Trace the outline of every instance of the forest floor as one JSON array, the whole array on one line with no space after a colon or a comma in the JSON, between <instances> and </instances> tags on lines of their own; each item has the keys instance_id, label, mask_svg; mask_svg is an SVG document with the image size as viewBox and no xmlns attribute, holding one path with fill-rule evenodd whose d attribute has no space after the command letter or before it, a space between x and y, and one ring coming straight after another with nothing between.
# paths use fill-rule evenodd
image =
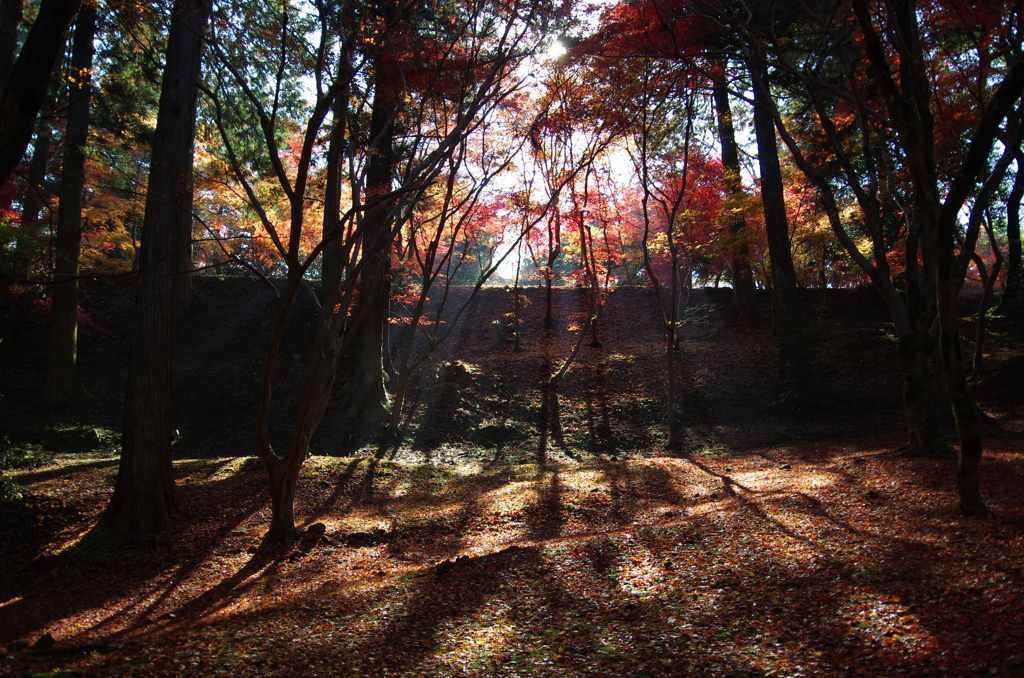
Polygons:
<instances>
[{"instance_id":1,"label":"forest floor","mask_svg":"<svg viewBox=\"0 0 1024 678\"><path fill-rule=\"evenodd\" d=\"M996 322L989 334L985 377L973 386L986 421L981 483L992 517L966 521L956 510L955 458L906 458L891 326L870 289L810 294L804 299L814 380L809 397L794 401L775 390L774 343L769 325L737 326L726 309L727 291L697 292L673 359L679 376L684 448L671 454L664 447L665 350L652 291L622 288L610 295L599 323L601 348L585 347L553 403L541 399L540 378L569 354L585 295L573 288L556 291L556 332L541 331L542 297L537 289L522 291L520 348L491 346L489 325L511 311L511 294L489 288L470 306L409 401L412 424L398 447L343 427L330 409L300 480L297 509L303 536L289 552L257 548L270 516L265 472L252 454L256 382L273 296L249 280L198 279L197 295L179 321L175 383L176 467L181 509L171 530L116 549L76 547L109 499L117 469L116 433L122 405L132 294L122 283L92 284L82 305L89 318L79 351L83 382L97 400L56 415L40 414L34 399L46 344L42 320L23 299L0 305L0 455L25 496L0 506L0 675L702 676L1024 676L1024 357L1020 331ZM303 366L304 329L287 339L274 436L283 438ZM462 361L454 387L436 379L440 360ZM300 309L295 324L308 330L311 314ZM398 322L391 343L403 343Z\"/></svg>"}]
</instances>

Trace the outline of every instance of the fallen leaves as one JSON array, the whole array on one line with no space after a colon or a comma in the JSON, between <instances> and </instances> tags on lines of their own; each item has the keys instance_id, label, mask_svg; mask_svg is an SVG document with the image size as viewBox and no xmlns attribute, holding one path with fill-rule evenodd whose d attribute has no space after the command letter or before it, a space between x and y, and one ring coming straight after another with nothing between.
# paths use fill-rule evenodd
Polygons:
<instances>
[{"instance_id":1,"label":"fallen leaves","mask_svg":"<svg viewBox=\"0 0 1024 678\"><path fill-rule=\"evenodd\" d=\"M508 467L489 473L436 475L418 491L416 466L362 462L346 476L331 458L313 458L301 506L317 506L316 520L309 520L301 558L247 554L243 547L262 527L257 510L231 510L233 493L256 491L262 481L258 469L241 470L227 480L205 472L219 459L181 465L203 503L190 512L198 517L167 538L166 551L135 551L94 564L70 560L48 576L18 576L4 585L19 594L0 606L0 630L10 638L21 621L54 635L58 647L91 649L57 656L8 651L0 668L27 672L53 668L108 675L230 674L239 676L344 673L351 675L680 675L868 675L927 675L935 667L958 673L986 665L1008 676L1024 663L1024 617L1015 603L1024 593L1024 539L1014 495L1022 470L991 482L990 502L1004 518L971 523L932 508L932 496L945 481L944 464L857 450L870 461L844 476L850 452L819 446L800 451L807 459L783 471L771 455L720 454L712 469L705 461L669 458L588 464ZM900 498L883 507L862 505L865 484L887 486L898 477ZM377 492L360 502L367 475L384 470L383 482L405 488L401 494ZM334 505L324 505L318 498L321 481L333 486ZM708 489L721 486L728 477L735 491L710 500ZM381 529L345 530L374 523Z\"/></svg>"}]
</instances>

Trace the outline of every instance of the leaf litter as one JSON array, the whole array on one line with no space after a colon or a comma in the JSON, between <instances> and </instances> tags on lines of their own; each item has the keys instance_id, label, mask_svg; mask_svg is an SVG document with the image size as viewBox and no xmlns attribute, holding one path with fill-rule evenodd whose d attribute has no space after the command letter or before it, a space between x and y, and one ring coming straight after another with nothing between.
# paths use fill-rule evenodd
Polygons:
<instances>
[{"instance_id":1,"label":"leaf litter","mask_svg":"<svg viewBox=\"0 0 1024 678\"><path fill-rule=\"evenodd\" d=\"M437 442L417 440L387 458L356 448L340 456L313 455L304 469L296 504L302 535L290 552L258 548L270 516L265 474L256 458L237 456L176 460L181 511L171 532L143 538L123 549L83 551L74 546L108 502L118 461L109 454L53 453L43 467L10 474L26 490L23 502L0 506L0 675L62 672L66 675L633 676L1024 676L1024 532L1020 394L998 365L1018 363L1013 341L994 342L991 387L980 391L983 409L999 419L998 435L986 435L981 484L993 517L966 521L955 510L953 458L922 459L900 456L899 411L892 412L893 375L879 331L850 331L867 313L844 300L819 326L819 366L833 398L812 414L786 418L768 404L773 350L768 329L724 326L724 335L688 327L679 354L687 446L676 456L665 456L659 426L659 348L636 337L641 307L626 293L603 313L605 350L585 354L559 394L556 437L538 421L544 406L536 394L541 359L555 349L526 332L522 353L488 351L485 331L462 342L469 363L479 366L451 411L423 407L418 425L430 428ZM486 439L454 434L489 427ZM486 298L476 312L484 321L493 310Z\"/></svg>"},{"instance_id":2,"label":"leaf litter","mask_svg":"<svg viewBox=\"0 0 1024 678\"><path fill-rule=\"evenodd\" d=\"M26 650L7 651L0 666L11 675L57 669L89 675L618 675L1013 675L1024 667L1023 585L1019 450L992 450L985 487L996 518L966 522L947 505L953 461L919 460L850 445L833 448L788 446L800 460L781 470L774 452L565 464L525 464L472 473L383 461L314 457L302 482L299 509L309 530L289 553L255 550L267 519L262 470L228 458L178 462L185 514L175 531L117 553L66 559L47 570L8 568L0 610L0 632L6 640L53 635L59 647L87 649L73 656ZM51 546L58 550L103 507L103 472L58 473L58 466L25 483L39 501L59 500L75 511ZM7 566L19 549L7 547Z\"/></svg>"}]
</instances>

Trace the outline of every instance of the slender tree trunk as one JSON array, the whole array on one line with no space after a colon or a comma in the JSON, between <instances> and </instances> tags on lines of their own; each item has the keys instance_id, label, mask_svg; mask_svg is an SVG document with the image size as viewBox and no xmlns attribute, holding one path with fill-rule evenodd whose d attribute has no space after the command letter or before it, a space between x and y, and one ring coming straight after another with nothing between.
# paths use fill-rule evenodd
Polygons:
<instances>
[{"instance_id":1,"label":"slender tree trunk","mask_svg":"<svg viewBox=\"0 0 1024 678\"><path fill-rule=\"evenodd\" d=\"M545 272L545 314L543 320L543 328L550 331L553 326L553 296L552 292L555 262L560 254L561 247L560 240L560 212L555 204L553 218L553 232L549 224L547 266Z\"/></svg>"},{"instance_id":2,"label":"slender tree trunk","mask_svg":"<svg viewBox=\"0 0 1024 678\"><path fill-rule=\"evenodd\" d=\"M796 279L790 246L788 223L785 207L783 185L777 145L772 103L764 64L752 60L750 67L751 76L755 83L753 114L761 178L761 190L767 238L771 263L773 312L779 344L779 384L782 391L802 390L808 382L808 370L797 291Z\"/></svg>"},{"instance_id":3,"label":"slender tree trunk","mask_svg":"<svg viewBox=\"0 0 1024 678\"><path fill-rule=\"evenodd\" d=\"M987 325L987 314L993 294L993 287L1002 266L1003 258L997 243L992 245L995 256L991 272L986 271L985 264L979 255L974 255L974 259L980 275L982 279L983 289L979 304L975 332L973 360L971 372L971 380L979 380L982 376L984 352L984 341ZM994 234L988 226L990 241L994 243Z\"/></svg>"},{"instance_id":4,"label":"slender tree trunk","mask_svg":"<svg viewBox=\"0 0 1024 678\"><path fill-rule=\"evenodd\" d=\"M0 177L0 187L5 185L21 159L31 138L35 119L45 97L48 83L55 61L65 44L65 33L79 9L82 0L42 0L37 17L28 34L18 57L12 66L6 87L0 94Z\"/></svg>"},{"instance_id":5,"label":"slender tree trunk","mask_svg":"<svg viewBox=\"0 0 1024 678\"><path fill-rule=\"evenodd\" d=\"M192 172L197 90L204 35L212 0L176 0L173 8L152 158L140 251L136 313L130 356L120 464L114 494L98 526L122 537L166 528L177 506L171 456L171 376L177 259L186 224L192 225Z\"/></svg>"},{"instance_id":6,"label":"slender tree trunk","mask_svg":"<svg viewBox=\"0 0 1024 678\"><path fill-rule=\"evenodd\" d=\"M269 469L271 486L271 505L272 513L270 525L264 539L265 543L289 546L294 542L296 529L295 524L295 512L294 501L298 478L303 463L287 463L283 460Z\"/></svg>"},{"instance_id":7,"label":"slender tree trunk","mask_svg":"<svg viewBox=\"0 0 1024 678\"><path fill-rule=\"evenodd\" d=\"M87 0L78 15L74 32L71 68L74 77L70 79L68 112L62 168L55 254L55 283L52 290L52 303L49 329L47 363L44 390L46 405L51 409L60 409L69 404L81 387L77 376L77 334L79 257L82 231L82 202L85 179L85 146L88 138L93 46L97 14L95 3Z\"/></svg>"},{"instance_id":8,"label":"slender tree trunk","mask_svg":"<svg viewBox=\"0 0 1024 678\"><path fill-rule=\"evenodd\" d=\"M18 37L18 30L21 23L23 12L23 0L0 0L0 94L2 94L7 84L14 63Z\"/></svg>"},{"instance_id":9,"label":"slender tree trunk","mask_svg":"<svg viewBox=\"0 0 1024 678\"><path fill-rule=\"evenodd\" d=\"M978 474L982 453L981 428L980 414L968 389L962 348L956 322L954 289L955 285L952 275L952 252L946 252L941 254L938 267L937 294L939 307L940 343L944 379L953 410L960 442L957 470L957 480L961 512L965 515L975 517L986 515L988 511L980 491Z\"/></svg>"},{"instance_id":10,"label":"slender tree trunk","mask_svg":"<svg viewBox=\"0 0 1024 678\"><path fill-rule=\"evenodd\" d=\"M931 284L922 284L922 271L918 259L922 250L931 251L928 247L921 248L922 218L918 213L909 222L904 255L906 294L905 306L898 317L895 310L890 311L898 326L902 318L909 329L900 339L897 355L904 379L903 395L908 424L908 454L914 456L928 456L945 453L947 449L939 431L939 398L945 396L942 384L937 382L931 364L937 350L937 342L931 334L935 311L933 306L934 276L930 278Z\"/></svg>"},{"instance_id":11,"label":"slender tree trunk","mask_svg":"<svg viewBox=\"0 0 1024 678\"><path fill-rule=\"evenodd\" d=\"M1024 197L1024 149L1016 153L1016 174L1013 186L1006 201L1007 219L1007 262L1006 280L1003 290L999 310L1003 315L1012 315L1019 318L1024 316L1024 279L1021 262L1022 258L1020 215L1021 202Z\"/></svg>"},{"instance_id":12,"label":"slender tree trunk","mask_svg":"<svg viewBox=\"0 0 1024 678\"><path fill-rule=\"evenodd\" d=\"M732 304L741 323L756 320L756 306L752 271L750 266L749 247L746 238L746 221L743 209L745 195L742 188L738 147L736 142L731 107L725 82L716 80L713 87L726 188L726 208L729 237L730 266L733 282Z\"/></svg>"},{"instance_id":13,"label":"slender tree trunk","mask_svg":"<svg viewBox=\"0 0 1024 678\"><path fill-rule=\"evenodd\" d=\"M341 169L343 152L346 145L344 117L347 109L348 98L347 89L337 99L333 107L332 131L328 147L324 200L323 229L324 237L330 239L323 250L321 272L321 296L324 297L328 294L327 285L340 283L342 262L340 261L341 235L339 231L341 227L340 210L342 173Z\"/></svg>"},{"instance_id":14,"label":"slender tree trunk","mask_svg":"<svg viewBox=\"0 0 1024 678\"><path fill-rule=\"evenodd\" d=\"M903 376L903 399L907 423L908 439L907 454L914 456L929 456L938 452L944 448L938 429L932 376L929 367L929 356L931 352L922 343L922 337L918 332L912 332L902 337L899 341L897 352L897 361Z\"/></svg>"},{"instance_id":15,"label":"slender tree trunk","mask_svg":"<svg viewBox=\"0 0 1024 678\"><path fill-rule=\"evenodd\" d=\"M20 227L20 235L17 246L19 251L18 258L23 268L19 273L27 280L32 278L34 261L40 249L38 245L41 228L40 215L50 193L47 188L46 183L49 166L54 118L61 77L63 52L56 61L50 84L36 123L36 133L31 161L29 167L28 186L22 208Z\"/></svg>"}]
</instances>

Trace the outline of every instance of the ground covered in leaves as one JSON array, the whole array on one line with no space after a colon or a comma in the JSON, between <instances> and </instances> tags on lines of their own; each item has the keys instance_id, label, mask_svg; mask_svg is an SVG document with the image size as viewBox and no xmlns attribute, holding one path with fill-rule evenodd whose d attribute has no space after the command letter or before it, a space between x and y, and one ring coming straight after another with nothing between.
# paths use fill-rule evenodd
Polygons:
<instances>
[{"instance_id":1,"label":"ground covered in leaves","mask_svg":"<svg viewBox=\"0 0 1024 678\"><path fill-rule=\"evenodd\" d=\"M560 330L545 334L539 326L540 295L528 290L519 349L490 345L489 323L499 318L511 335L508 292L487 289L437 361L458 359L466 366L453 387L443 386L432 370L410 403L411 423L400 445L389 447L326 422L299 484L298 510L303 536L290 552L257 548L270 518L265 473L251 456L253 390L268 299L251 282L229 280L219 289L205 281L183 322L177 369L179 440L175 445L181 512L173 530L120 548L75 548L110 496L117 467L116 432L129 307L126 294L93 295L95 330L82 344L83 379L98 401L58 416L36 414L29 394L40 349L29 323L4 336L0 364L0 433L11 478L24 496L0 506L0 674L130 675L601 676L1024 676L1024 477L1020 335L995 325L987 373L974 388L987 420L981 484L993 517L968 522L955 510L954 460L901 457L899 396L888 326L869 290L806 300L816 381L810 401L792 403L774 390L771 328L736 326L724 306L727 296L708 291L689 312L677 360L686 445L670 456L663 447L664 354L649 290L613 292L602 316L599 348L586 347L552 406L540 399L539 380L571 349L573 314L583 303L578 290L560 290ZM300 337L289 350L296 367L303 363Z\"/></svg>"}]
</instances>

